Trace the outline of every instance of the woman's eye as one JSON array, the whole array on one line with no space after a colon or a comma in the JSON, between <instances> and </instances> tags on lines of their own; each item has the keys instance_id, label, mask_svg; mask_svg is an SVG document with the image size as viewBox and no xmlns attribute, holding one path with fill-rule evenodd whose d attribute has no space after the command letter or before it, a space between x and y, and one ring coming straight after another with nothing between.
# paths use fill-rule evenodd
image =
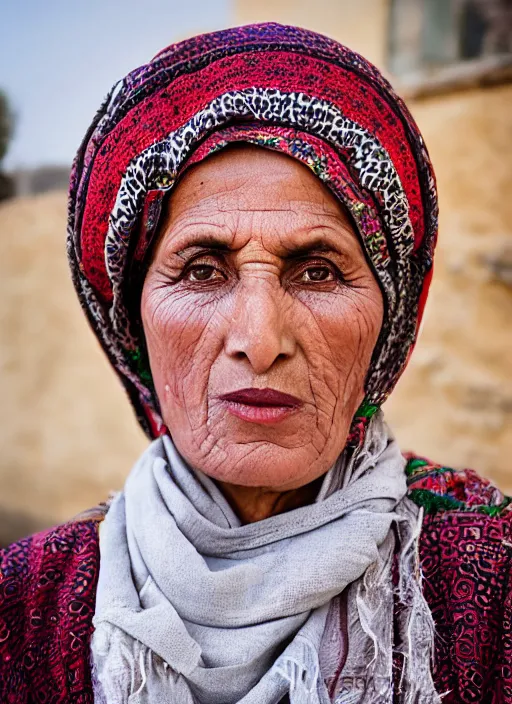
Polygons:
<instances>
[{"instance_id":1,"label":"woman's eye","mask_svg":"<svg viewBox=\"0 0 512 704\"><path fill-rule=\"evenodd\" d=\"M317 266L315 267L309 267L303 271L300 277L300 281L303 283L317 283L329 281L333 281L334 277L333 273L328 267L324 266Z\"/></svg>"},{"instance_id":2,"label":"woman's eye","mask_svg":"<svg viewBox=\"0 0 512 704\"><path fill-rule=\"evenodd\" d=\"M223 278L221 273L214 266L208 265L195 265L197 266L190 267L186 275L189 281L195 282L199 282L212 281L221 278Z\"/></svg>"}]
</instances>

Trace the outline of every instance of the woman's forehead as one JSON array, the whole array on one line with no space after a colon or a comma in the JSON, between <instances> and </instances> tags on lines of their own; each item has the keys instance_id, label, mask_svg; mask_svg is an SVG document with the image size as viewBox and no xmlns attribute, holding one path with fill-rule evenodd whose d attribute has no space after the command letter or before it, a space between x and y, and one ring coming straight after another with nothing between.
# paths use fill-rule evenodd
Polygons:
<instances>
[{"instance_id":1,"label":"woman's forehead","mask_svg":"<svg viewBox=\"0 0 512 704\"><path fill-rule=\"evenodd\" d=\"M162 227L167 236L187 244L206 238L222 242L228 246L240 246L230 240L244 238L250 230L254 234L276 231L284 237L291 237L297 241L297 246L304 246L301 240L312 235L317 239L335 237L340 227L352 230L350 218L341 204L321 181L301 163L281 154L249 146L226 151L212 156L187 172L170 196Z\"/></svg>"},{"instance_id":2,"label":"woman's forehead","mask_svg":"<svg viewBox=\"0 0 512 704\"><path fill-rule=\"evenodd\" d=\"M345 213L328 213L317 204L304 201L289 202L289 208L260 207L256 204L249 209L239 209L235 202L232 208L226 203L212 201L208 209L191 204L178 215L174 214L171 205L168 217L161 231L161 250L182 254L189 249L204 248L228 251L237 251L252 243L257 242L277 255L284 258L314 249L343 252L359 246L356 231Z\"/></svg>"},{"instance_id":3,"label":"woman's forehead","mask_svg":"<svg viewBox=\"0 0 512 704\"><path fill-rule=\"evenodd\" d=\"M259 218L245 216L231 217L229 213L223 212L211 217L212 222L217 216L222 222L218 223L205 221L191 216L186 223L171 224L163 233L159 250L164 255L172 253L184 256L192 251L200 249L216 250L220 252L238 252L247 247L260 247L283 259L304 255L310 252L335 252L341 255L347 255L358 252L364 257L355 231L348 221L334 220L326 221L319 218L307 217L301 218L299 212L290 212L286 218L280 211L262 211Z\"/></svg>"},{"instance_id":4,"label":"woman's forehead","mask_svg":"<svg viewBox=\"0 0 512 704\"><path fill-rule=\"evenodd\" d=\"M317 176L301 162L282 153L259 147L236 144L208 157L188 170L176 186L170 198L173 209L189 208L192 203L205 203L205 207L212 207L208 199L216 200L220 199L242 210L291 210L296 202L318 204L328 213L337 212L340 208L339 202Z\"/></svg>"}]
</instances>

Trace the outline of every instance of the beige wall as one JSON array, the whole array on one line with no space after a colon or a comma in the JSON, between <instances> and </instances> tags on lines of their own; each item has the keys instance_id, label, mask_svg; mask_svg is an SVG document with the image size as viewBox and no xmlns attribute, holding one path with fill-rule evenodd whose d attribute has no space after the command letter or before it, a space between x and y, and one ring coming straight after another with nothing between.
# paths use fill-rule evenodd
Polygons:
<instances>
[{"instance_id":1,"label":"beige wall","mask_svg":"<svg viewBox=\"0 0 512 704\"><path fill-rule=\"evenodd\" d=\"M57 192L30 198L20 198L0 205L0 542L14 530L20 532L67 518L105 498L111 489L120 488L123 478L146 442L134 419L123 390L112 372L82 314L70 280L65 251L66 194Z\"/></svg>"},{"instance_id":2,"label":"beige wall","mask_svg":"<svg viewBox=\"0 0 512 704\"><path fill-rule=\"evenodd\" d=\"M474 90L433 98L410 105L421 128L436 170L440 202L440 231L434 278L423 332L409 368L389 404L389 412L403 444L430 455L438 461L477 468L493 478L503 487L512 490L512 285L512 92L512 85Z\"/></svg>"}]
</instances>

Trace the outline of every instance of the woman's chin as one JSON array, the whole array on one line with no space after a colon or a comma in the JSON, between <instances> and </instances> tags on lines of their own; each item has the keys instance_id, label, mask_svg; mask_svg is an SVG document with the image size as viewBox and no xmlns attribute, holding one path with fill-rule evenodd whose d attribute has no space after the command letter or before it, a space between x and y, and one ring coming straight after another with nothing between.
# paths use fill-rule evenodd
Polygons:
<instances>
[{"instance_id":1,"label":"woman's chin","mask_svg":"<svg viewBox=\"0 0 512 704\"><path fill-rule=\"evenodd\" d=\"M311 447L302 447L291 449L274 445L273 443L260 441L253 443L231 443L226 453L227 460L222 463L213 463L207 462L200 470L214 480L240 486L253 487L263 487L276 491L286 491L304 486L328 470L332 463L330 459L314 452Z\"/></svg>"}]
</instances>

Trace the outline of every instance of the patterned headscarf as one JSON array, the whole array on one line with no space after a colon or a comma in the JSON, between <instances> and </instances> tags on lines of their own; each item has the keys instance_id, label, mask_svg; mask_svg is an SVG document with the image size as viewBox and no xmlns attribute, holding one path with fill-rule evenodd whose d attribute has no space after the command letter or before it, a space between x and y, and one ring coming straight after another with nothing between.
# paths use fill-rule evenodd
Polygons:
<instances>
[{"instance_id":1,"label":"patterned headscarf","mask_svg":"<svg viewBox=\"0 0 512 704\"><path fill-rule=\"evenodd\" d=\"M273 24L259 24L198 36L167 48L114 86L92 123L76 157L71 177L68 231L68 251L75 287L92 327L125 386L144 430L153 438L162 432L163 425L150 371L139 312L141 289L151 244L158 227L163 201L184 169L233 142L240 141L283 152L306 164L348 209L384 296L385 316L365 383L365 399L353 421L351 442L361 443L367 421L386 399L406 365L417 334L432 273L432 256L437 234L437 204L434 175L422 137L405 105L374 65L337 42L307 30Z\"/></svg>"}]
</instances>

